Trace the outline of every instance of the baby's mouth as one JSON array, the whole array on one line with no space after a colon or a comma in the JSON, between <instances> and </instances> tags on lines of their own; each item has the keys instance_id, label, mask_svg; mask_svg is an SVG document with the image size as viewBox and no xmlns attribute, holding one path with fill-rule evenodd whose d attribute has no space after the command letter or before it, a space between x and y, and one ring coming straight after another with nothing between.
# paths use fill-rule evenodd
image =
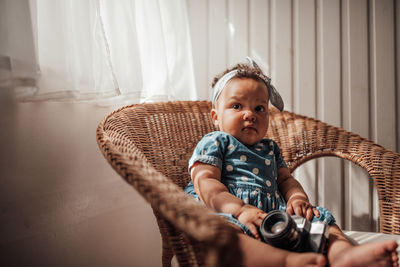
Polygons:
<instances>
[{"instance_id":1,"label":"baby's mouth","mask_svg":"<svg viewBox=\"0 0 400 267\"><path fill-rule=\"evenodd\" d=\"M256 128L251 126L247 126L243 128L242 131L247 132L251 132L252 131L257 132Z\"/></svg>"}]
</instances>

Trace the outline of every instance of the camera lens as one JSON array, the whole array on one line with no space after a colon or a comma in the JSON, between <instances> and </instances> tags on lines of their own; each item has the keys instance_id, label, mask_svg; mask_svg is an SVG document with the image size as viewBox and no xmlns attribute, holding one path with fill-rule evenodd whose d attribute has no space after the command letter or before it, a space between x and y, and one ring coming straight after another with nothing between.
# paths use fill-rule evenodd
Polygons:
<instances>
[{"instance_id":1,"label":"camera lens","mask_svg":"<svg viewBox=\"0 0 400 267\"><path fill-rule=\"evenodd\" d=\"M279 221L275 223L271 228L271 232L275 234L277 234L283 231L284 230L286 225L284 221Z\"/></svg>"},{"instance_id":2,"label":"camera lens","mask_svg":"<svg viewBox=\"0 0 400 267\"><path fill-rule=\"evenodd\" d=\"M297 230L296 222L285 212L276 210L268 213L268 214L261 224L260 231L264 241L276 247L285 249L293 251L299 251L301 244L301 239L302 237Z\"/></svg>"}]
</instances>

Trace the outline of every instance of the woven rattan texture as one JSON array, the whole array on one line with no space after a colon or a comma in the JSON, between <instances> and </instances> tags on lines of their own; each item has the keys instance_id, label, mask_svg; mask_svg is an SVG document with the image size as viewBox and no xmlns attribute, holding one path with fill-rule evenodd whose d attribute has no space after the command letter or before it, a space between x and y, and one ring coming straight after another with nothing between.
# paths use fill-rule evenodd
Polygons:
<instances>
[{"instance_id":1,"label":"woven rattan texture","mask_svg":"<svg viewBox=\"0 0 400 267\"><path fill-rule=\"evenodd\" d=\"M161 232L163 244L163 266L170 266L172 254L177 256L180 266L240 266L241 258L236 235L226 222L207 209L184 194L182 189L190 179L187 168L188 160L196 144L203 135L215 129L209 116L211 105L208 101L177 101L164 103L140 104L125 107L110 114L99 124L97 131L97 141L101 151L113 168L151 204ZM305 162L312 159L325 156L333 156L349 160L365 169L369 173L377 188L380 212L380 231L384 233L400 234L400 154L386 149L355 134L314 119L287 112L279 112L271 107L270 125L267 135L280 145L283 157L292 171Z\"/></svg>"}]
</instances>

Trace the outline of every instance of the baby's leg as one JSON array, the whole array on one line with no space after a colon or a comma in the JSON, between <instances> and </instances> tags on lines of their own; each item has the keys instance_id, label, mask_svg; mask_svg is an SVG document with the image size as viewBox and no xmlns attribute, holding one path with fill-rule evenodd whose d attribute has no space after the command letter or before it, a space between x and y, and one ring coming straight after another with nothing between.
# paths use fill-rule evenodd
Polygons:
<instances>
[{"instance_id":1,"label":"baby's leg","mask_svg":"<svg viewBox=\"0 0 400 267\"><path fill-rule=\"evenodd\" d=\"M295 253L280 249L274 247L241 233L239 233L239 246L243 254L243 260L244 266L279 266L294 267L296 266L301 267L306 266L321 267L325 266L326 262L325 257L320 254L312 253Z\"/></svg>"},{"instance_id":2,"label":"baby's leg","mask_svg":"<svg viewBox=\"0 0 400 267\"><path fill-rule=\"evenodd\" d=\"M347 267L354 266L398 266L397 243L394 241L385 241L377 243L370 243L357 246L353 246L348 240L344 234L337 225L335 225L330 227L330 236L329 240L330 244L328 251L328 260L332 267L339 266Z\"/></svg>"}]
</instances>

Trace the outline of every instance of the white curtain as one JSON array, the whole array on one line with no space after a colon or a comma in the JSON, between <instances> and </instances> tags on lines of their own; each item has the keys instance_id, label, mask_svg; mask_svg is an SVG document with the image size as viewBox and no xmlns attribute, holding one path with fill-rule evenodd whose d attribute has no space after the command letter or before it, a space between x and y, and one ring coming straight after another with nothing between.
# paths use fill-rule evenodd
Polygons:
<instances>
[{"instance_id":1,"label":"white curtain","mask_svg":"<svg viewBox=\"0 0 400 267\"><path fill-rule=\"evenodd\" d=\"M18 91L19 97L25 100L46 100L51 99L64 100L123 99L133 102L177 100L197 100L195 84L186 0L118 0L114 1L100 0L36 0L24 1L4 0L0 16L7 16L1 20L7 24L6 39L0 46L0 54L11 58L12 72L15 80L26 81L35 81L28 87L23 82ZM32 29L31 38L25 36ZM18 16L24 16L23 21L17 20Z\"/></svg>"}]
</instances>

